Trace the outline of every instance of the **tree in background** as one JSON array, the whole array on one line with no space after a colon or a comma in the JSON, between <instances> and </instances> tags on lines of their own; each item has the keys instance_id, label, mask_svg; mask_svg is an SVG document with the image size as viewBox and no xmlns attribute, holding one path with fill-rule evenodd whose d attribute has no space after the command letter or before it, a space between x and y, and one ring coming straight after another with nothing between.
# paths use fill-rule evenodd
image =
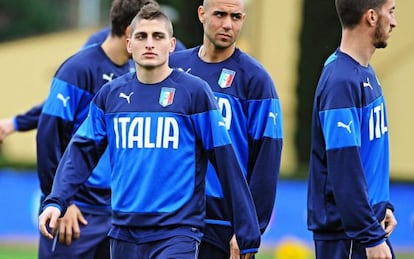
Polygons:
<instances>
[{"instance_id":1,"label":"tree in background","mask_svg":"<svg viewBox=\"0 0 414 259\"><path fill-rule=\"evenodd\" d=\"M334 1L318 0L308 1L304 0L301 31L300 34L300 48L298 70L298 78L296 92L298 103L296 114L295 148L297 153L298 165L298 172L299 176L304 176L307 172L309 160L313 98L314 94L323 65L326 59L339 45L341 33L341 29L339 21L337 17Z\"/></svg>"},{"instance_id":2,"label":"tree in background","mask_svg":"<svg viewBox=\"0 0 414 259\"><path fill-rule=\"evenodd\" d=\"M72 13L70 1L62 0L34 0L30 1L24 0L0 0L0 42L2 41L11 40L34 35L65 29L71 26L71 22L70 18Z\"/></svg>"},{"instance_id":3,"label":"tree in background","mask_svg":"<svg viewBox=\"0 0 414 259\"><path fill-rule=\"evenodd\" d=\"M157 0L157 2L163 5L171 6L173 8L179 13L176 20L173 19L175 36L179 39L188 47L193 47L202 43L203 33L202 24L199 22L197 12L198 6L204 2L201 0Z\"/></svg>"}]
</instances>

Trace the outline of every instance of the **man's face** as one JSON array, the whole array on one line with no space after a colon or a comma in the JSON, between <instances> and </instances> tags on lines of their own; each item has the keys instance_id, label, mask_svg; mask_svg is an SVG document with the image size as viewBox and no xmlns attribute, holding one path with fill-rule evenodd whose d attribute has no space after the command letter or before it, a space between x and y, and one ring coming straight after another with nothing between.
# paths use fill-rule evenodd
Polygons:
<instances>
[{"instance_id":1,"label":"man's face","mask_svg":"<svg viewBox=\"0 0 414 259\"><path fill-rule=\"evenodd\" d=\"M134 60L137 65L145 69L151 69L159 67L167 63L170 54L174 49L176 40L169 35L165 21L156 19L152 20L141 19L137 21L133 32L131 38L127 39L127 44L128 52L131 53Z\"/></svg>"},{"instance_id":2,"label":"man's face","mask_svg":"<svg viewBox=\"0 0 414 259\"><path fill-rule=\"evenodd\" d=\"M242 27L245 16L243 9L243 1L239 0L210 0L207 4L199 9L199 19L203 24L204 34L215 47L221 49L226 48L234 44L239 34Z\"/></svg>"},{"instance_id":3,"label":"man's face","mask_svg":"<svg viewBox=\"0 0 414 259\"><path fill-rule=\"evenodd\" d=\"M388 0L383 6L378 13L378 21L376 25L374 36L374 46L377 48L385 48L387 45L387 41L393 28L397 26L396 19L394 14L395 6L395 1L393 0Z\"/></svg>"}]
</instances>

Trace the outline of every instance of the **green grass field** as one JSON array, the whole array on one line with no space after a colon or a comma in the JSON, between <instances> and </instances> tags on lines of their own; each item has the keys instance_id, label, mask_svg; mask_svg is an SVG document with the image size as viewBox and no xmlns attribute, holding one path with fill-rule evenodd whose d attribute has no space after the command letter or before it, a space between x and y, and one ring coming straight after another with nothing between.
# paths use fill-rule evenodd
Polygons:
<instances>
[{"instance_id":1,"label":"green grass field","mask_svg":"<svg viewBox=\"0 0 414 259\"><path fill-rule=\"evenodd\" d=\"M35 245L0 245L0 259L33 259L37 258L37 249ZM263 251L256 256L257 259L312 259L312 256L298 257L297 255L291 254L277 257L274 252L270 251ZM414 258L414 254L400 254L396 256L399 259L410 259Z\"/></svg>"},{"instance_id":2,"label":"green grass field","mask_svg":"<svg viewBox=\"0 0 414 259\"><path fill-rule=\"evenodd\" d=\"M313 259L313 257L312 256L302 257L296 257L295 255L289 256L276 257L272 252L260 252L256 257L256 259ZM414 258L414 254L399 254L395 256L398 259L412 259ZM2 259L1 256L0 258Z\"/></svg>"},{"instance_id":3,"label":"green grass field","mask_svg":"<svg viewBox=\"0 0 414 259\"><path fill-rule=\"evenodd\" d=\"M7 244L1 244L0 247L0 259L33 259L37 258L37 246L35 245L27 245Z\"/></svg>"}]
</instances>

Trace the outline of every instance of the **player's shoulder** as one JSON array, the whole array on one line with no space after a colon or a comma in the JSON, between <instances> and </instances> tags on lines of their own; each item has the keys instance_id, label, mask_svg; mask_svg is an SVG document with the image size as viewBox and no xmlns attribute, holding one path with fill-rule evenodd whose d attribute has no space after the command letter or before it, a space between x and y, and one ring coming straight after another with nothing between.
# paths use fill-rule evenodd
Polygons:
<instances>
[{"instance_id":1,"label":"player's shoulder","mask_svg":"<svg viewBox=\"0 0 414 259\"><path fill-rule=\"evenodd\" d=\"M342 52L338 49L330 55L326 60L324 64L324 68L327 69L340 73L341 71L345 72L358 70L358 67L360 67L360 64L350 56L347 54Z\"/></svg>"},{"instance_id":2,"label":"player's shoulder","mask_svg":"<svg viewBox=\"0 0 414 259\"><path fill-rule=\"evenodd\" d=\"M131 71L131 72L126 73L112 80L105 84L106 86L107 84L110 90L111 91L124 87L132 83L137 80L136 72L135 71Z\"/></svg>"},{"instance_id":3,"label":"player's shoulder","mask_svg":"<svg viewBox=\"0 0 414 259\"><path fill-rule=\"evenodd\" d=\"M126 88L130 89L132 84L134 84L134 79L136 82L136 75L135 71L133 71L122 75L104 84L97 93L97 98L104 99L111 98L111 97L115 92L115 94L121 91L125 88Z\"/></svg>"},{"instance_id":4,"label":"player's shoulder","mask_svg":"<svg viewBox=\"0 0 414 259\"><path fill-rule=\"evenodd\" d=\"M61 65L60 68L68 69L72 69L75 71L84 69L88 69L89 67L93 67L98 63L102 63L100 62L104 55L102 55L103 50L98 46L94 46L89 48L80 50L75 53L64 61Z\"/></svg>"},{"instance_id":5,"label":"player's shoulder","mask_svg":"<svg viewBox=\"0 0 414 259\"><path fill-rule=\"evenodd\" d=\"M184 92L191 96L198 95L204 95L211 92L211 88L210 87L206 81L199 77L186 72L181 69L173 69L173 72L171 73L170 78L175 88L180 89Z\"/></svg>"},{"instance_id":6,"label":"player's shoulder","mask_svg":"<svg viewBox=\"0 0 414 259\"><path fill-rule=\"evenodd\" d=\"M192 47L194 48L185 49L173 52L170 56L170 62L176 62L174 61L184 60L192 57L193 56L197 56L199 47Z\"/></svg>"},{"instance_id":7,"label":"player's shoulder","mask_svg":"<svg viewBox=\"0 0 414 259\"><path fill-rule=\"evenodd\" d=\"M348 85L359 84L360 64L352 58L346 54L337 50L330 55L324 63L324 67L322 73L322 77L324 77L334 84L348 82L347 86Z\"/></svg>"},{"instance_id":8,"label":"player's shoulder","mask_svg":"<svg viewBox=\"0 0 414 259\"><path fill-rule=\"evenodd\" d=\"M238 48L236 48L234 53L232 57L233 58L235 62L243 72L252 76L264 76L269 75L269 74L266 68L255 58L254 57Z\"/></svg>"},{"instance_id":9,"label":"player's shoulder","mask_svg":"<svg viewBox=\"0 0 414 259\"><path fill-rule=\"evenodd\" d=\"M92 34L91 34L82 47L83 49L95 45L101 44L106 38L109 35L110 31L110 27L108 26L109 27L105 27L98 31Z\"/></svg>"},{"instance_id":10,"label":"player's shoulder","mask_svg":"<svg viewBox=\"0 0 414 259\"><path fill-rule=\"evenodd\" d=\"M199 77L195 75L188 73L182 69L180 68L173 68L173 70L170 77L174 82L184 88L188 86L189 85L193 85L198 87L202 86L203 88L206 84L208 88L208 86L207 82Z\"/></svg>"}]
</instances>

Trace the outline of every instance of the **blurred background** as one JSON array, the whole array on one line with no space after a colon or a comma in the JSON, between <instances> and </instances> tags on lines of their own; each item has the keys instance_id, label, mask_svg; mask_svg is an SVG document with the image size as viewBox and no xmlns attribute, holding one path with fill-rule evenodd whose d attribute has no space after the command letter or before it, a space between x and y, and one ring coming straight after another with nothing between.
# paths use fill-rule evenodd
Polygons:
<instances>
[{"instance_id":1,"label":"blurred background","mask_svg":"<svg viewBox=\"0 0 414 259\"><path fill-rule=\"evenodd\" d=\"M263 239L263 250L275 258L307 258L311 256L312 244L311 234L306 230L306 181L310 142L311 111L314 92L324 61L338 47L341 31L333 0L293 0L285 1L263 0L246 0L247 18L237 45L262 63L274 79L283 109L284 129L284 143L281 178L272 222ZM80 48L90 34L109 24L108 16L111 0L0 0L0 118L6 118L25 111L46 98L52 76L61 63ZM409 27L413 24L411 12L414 7L414 1L396 1L397 28L392 32L388 47L384 50L378 50L371 62L382 85L386 100L389 123L388 127L391 141L391 198L396 206L396 213L399 224L391 239L399 253L414 253L414 232L412 223L414 218L414 165L412 151L414 139L411 135L414 130L411 114L414 109L412 82L414 78L414 35ZM11 245L21 244L34 245L37 239L38 186L35 161L35 131L25 133L11 134L0 147L0 255ZM176 36L188 47L196 46L202 42L202 28L197 18L197 9L202 0L158 0L173 21Z\"/></svg>"}]
</instances>

